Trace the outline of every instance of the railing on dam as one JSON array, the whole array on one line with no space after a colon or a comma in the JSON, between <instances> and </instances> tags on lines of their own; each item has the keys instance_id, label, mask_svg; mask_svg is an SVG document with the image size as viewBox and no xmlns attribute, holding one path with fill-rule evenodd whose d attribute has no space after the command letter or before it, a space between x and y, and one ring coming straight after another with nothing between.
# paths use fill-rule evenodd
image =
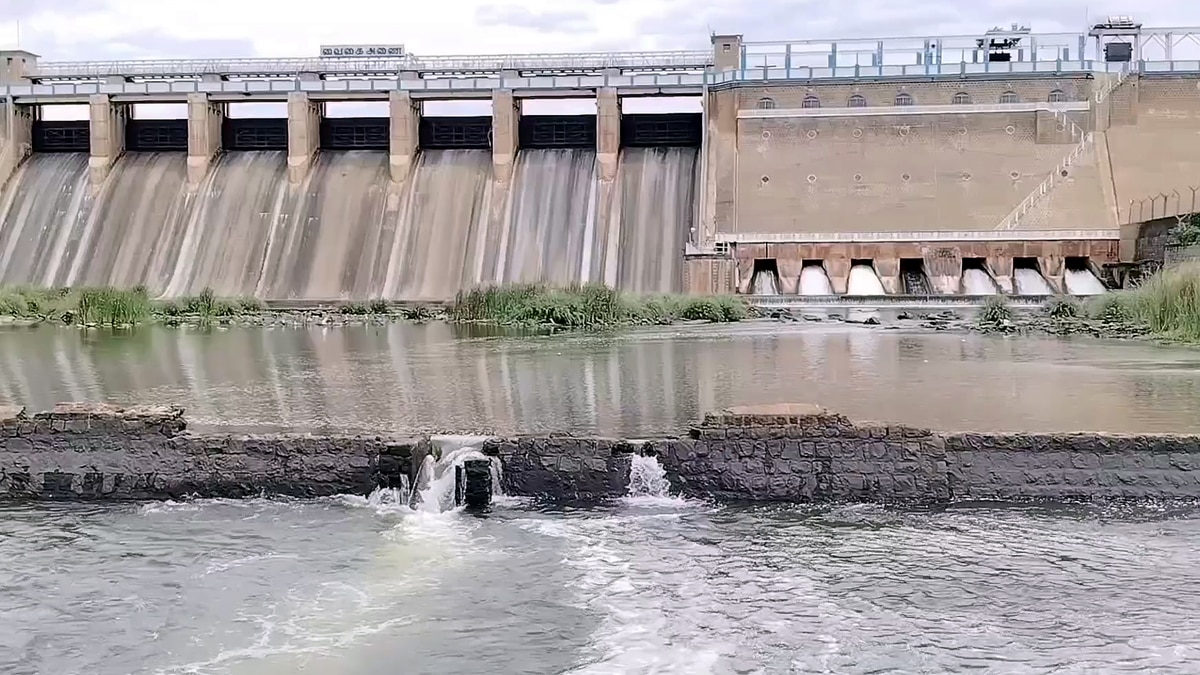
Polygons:
<instances>
[{"instance_id":1,"label":"railing on dam","mask_svg":"<svg viewBox=\"0 0 1200 675\"><path fill-rule=\"evenodd\" d=\"M25 85L0 85L0 97L53 101L82 100L93 94L105 94L117 97L144 98L164 102L185 100L188 94L203 93L220 100L239 101L251 97L257 100L284 100L290 92L300 92L329 99L346 98L385 98L390 91L408 91L416 97L436 98L466 96L484 97L499 89L511 89L518 96L577 91L591 96L596 89L611 87L627 93L645 92L672 95L694 95L703 92L706 75L701 73L667 74L521 77L442 78L438 79L364 78L328 80L280 79L147 81L143 82L67 82Z\"/></svg>"},{"instance_id":2,"label":"railing on dam","mask_svg":"<svg viewBox=\"0 0 1200 675\"><path fill-rule=\"evenodd\" d=\"M716 233L715 238L716 243L737 244L782 243L860 243L927 242L1002 241L1119 240L1120 229L1073 230L944 231L938 232L869 232L821 233Z\"/></svg>"},{"instance_id":3,"label":"railing on dam","mask_svg":"<svg viewBox=\"0 0 1200 675\"><path fill-rule=\"evenodd\" d=\"M499 74L505 71L521 73L566 73L601 72L609 70L656 71L704 70L713 63L711 50L663 51L444 56L421 57L409 54L397 57L354 59L328 58L248 58L49 62L38 64L28 76L35 80L83 80L115 77L177 79L214 75L225 77L294 77L302 74L367 75L410 73L414 76L426 74Z\"/></svg>"}]
</instances>

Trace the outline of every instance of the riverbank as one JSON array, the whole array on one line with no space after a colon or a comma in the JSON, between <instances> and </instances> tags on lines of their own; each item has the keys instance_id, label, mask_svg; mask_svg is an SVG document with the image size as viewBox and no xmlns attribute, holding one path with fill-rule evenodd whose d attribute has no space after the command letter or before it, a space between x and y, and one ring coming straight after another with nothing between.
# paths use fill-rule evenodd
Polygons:
<instances>
[{"instance_id":1,"label":"riverbank","mask_svg":"<svg viewBox=\"0 0 1200 675\"><path fill-rule=\"evenodd\" d=\"M786 503L847 502L944 504L964 500L997 499L1027 500L1200 498L1200 436L988 433L945 433L900 425L852 422L844 416L813 406L789 404L729 409L708 415L684 437L634 441L571 435L493 437L471 446L499 462L504 494L557 501L594 502L625 496L633 456L655 457L675 492L689 497ZM109 405L63 404L51 411L29 415L21 408L0 408L0 500L141 500L278 495L306 497L368 493L377 488L414 484L424 456L448 451L446 440L423 436L311 434L299 435L189 434L182 408L163 406L118 407Z\"/></svg>"},{"instance_id":2,"label":"riverbank","mask_svg":"<svg viewBox=\"0 0 1200 675\"><path fill-rule=\"evenodd\" d=\"M732 296L633 295L597 285L561 287L524 284L480 288L462 292L451 303L400 303L383 300L332 302L266 302L253 298L219 298L209 289L196 296L166 299L153 299L145 288L124 289L104 288L56 289L13 287L0 289L0 322L27 324L51 323L76 326L126 328L141 324L180 325L295 326L313 325L326 326L441 321L549 331L568 329L603 329L694 322L727 323L754 317L754 309L743 300Z\"/></svg>"}]
</instances>

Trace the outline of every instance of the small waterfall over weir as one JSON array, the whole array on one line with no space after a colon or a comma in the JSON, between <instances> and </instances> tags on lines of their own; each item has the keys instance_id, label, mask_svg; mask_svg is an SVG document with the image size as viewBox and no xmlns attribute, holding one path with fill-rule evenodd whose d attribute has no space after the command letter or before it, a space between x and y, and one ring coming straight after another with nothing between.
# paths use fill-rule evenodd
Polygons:
<instances>
[{"instance_id":1,"label":"small waterfall over weir","mask_svg":"<svg viewBox=\"0 0 1200 675\"><path fill-rule=\"evenodd\" d=\"M655 456L647 455L633 455L631 463L627 496L631 498L668 498L671 485L666 477L666 472Z\"/></svg>"}]
</instances>

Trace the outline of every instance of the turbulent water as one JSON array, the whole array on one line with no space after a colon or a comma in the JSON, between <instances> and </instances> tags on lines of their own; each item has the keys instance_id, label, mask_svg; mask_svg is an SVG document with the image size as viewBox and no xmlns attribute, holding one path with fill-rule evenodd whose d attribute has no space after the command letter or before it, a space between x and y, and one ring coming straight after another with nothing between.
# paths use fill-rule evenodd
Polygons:
<instances>
[{"instance_id":1,"label":"turbulent water","mask_svg":"<svg viewBox=\"0 0 1200 675\"><path fill-rule=\"evenodd\" d=\"M799 281L799 289L800 295L809 296L825 296L834 294L831 283L823 266L819 265L805 265L802 269Z\"/></svg>"},{"instance_id":2,"label":"turbulent water","mask_svg":"<svg viewBox=\"0 0 1200 675\"><path fill-rule=\"evenodd\" d=\"M998 289L994 281L988 273L982 269L975 268L973 269L964 269L962 276L962 280L963 292L968 295L994 295L998 293Z\"/></svg>"},{"instance_id":3,"label":"turbulent water","mask_svg":"<svg viewBox=\"0 0 1200 675\"><path fill-rule=\"evenodd\" d=\"M852 266L849 274L847 295L856 296L881 296L886 294L879 278L871 265L867 264L857 264Z\"/></svg>"},{"instance_id":4,"label":"turbulent water","mask_svg":"<svg viewBox=\"0 0 1200 675\"><path fill-rule=\"evenodd\" d=\"M292 675L363 675L385 672L449 675L534 674L705 675L819 673L1192 673L1199 658L1200 518L1195 508L1147 505L1108 510L1084 508L954 508L944 511L904 511L865 506L825 508L721 507L647 495L597 509L558 511L502 502L484 519L457 513L430 513L357 497L312 501L209 501L142 506L34 505L0 507L0 671L13 675Z\"/></svg>"},{"instance_id":5,"label":"turbulent water","mask_svg":"<svg viewBox=\"0 0 1200 675\"><path fill-rule=\"evenodd\" d=\"M1053 291L1048 283L1038 270L1030 268L1016 268L1014 272L1013 280L1015 292L1020 295L1052 295Z\"/></svg>"},{"instance_id":6,"label":"turbulent water","mask_svg":"<svg viewBox=\"0 0 1200 675\"><path fill-rule=\"evenodd\" d=\"M1102 282L1089 270L1067 270L1064 275L1064 283L1068 293L1078 295L1095 295L1104 294L1106 290Z\"/></svg>"},{"instance_id":7,"label":"turbulent water","mask_svg":"<svg viewBox=\"0 0 1200 675\"><path fill-rule=\"evenodd\" d=\"M0 200L0 284L145 286L168 297L193 294L208 286L221 295L251 295L268 299L333 299L377 297L441 300L470 285L511 281L602 282L635 292L670 292L682 287L682 247L692 224L696 152L691 149L631 149L623 152L612 194L611 216L600 222L600 186L592 150L529 150L519 155L512 187L493 205L490 155L485 151L431 151L422 153L412 179L403 185L390 182L386 152L322 152L302 184L289 185L284 152L239 152L222 154L198 188L189 191L184 153L130 153L122 157L103 186L89 187L86 154L35 154L21 167Z\"/></svg>"}]
</instances>

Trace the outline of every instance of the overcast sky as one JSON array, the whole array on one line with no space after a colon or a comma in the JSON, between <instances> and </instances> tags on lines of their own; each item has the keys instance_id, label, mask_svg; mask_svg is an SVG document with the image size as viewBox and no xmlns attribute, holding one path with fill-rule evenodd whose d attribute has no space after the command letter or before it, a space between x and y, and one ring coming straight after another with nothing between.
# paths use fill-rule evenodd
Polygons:
<instances>
[{"instance_id":1,"label":"overcast sky","mask_svg":"<svg viewBox=\"0 0 1200 675\"><path fill-rule=\"evenodd\" d=\"M416 54L458 54L708 48L710 32L744 34L747 40L770 40L908 35L975 34L995 25L1028 24L1038 33L1081 30L1087 19L1113 14L1131 14L1148 26L1200 26L1200 2L1173 0L1102 2L1083 0L976 0L972 2L871 0L575 0L524 0L516 3L492 0L340 0L333 2L275 0L0 0L0 44L15 46L19 35L21 47L42 55L43 60L92 60L188 57L315 56L320 44L400 43ZM1190 51L1200 52L1200 45L1189 43Z\"/></svg>"}]
</instances>

